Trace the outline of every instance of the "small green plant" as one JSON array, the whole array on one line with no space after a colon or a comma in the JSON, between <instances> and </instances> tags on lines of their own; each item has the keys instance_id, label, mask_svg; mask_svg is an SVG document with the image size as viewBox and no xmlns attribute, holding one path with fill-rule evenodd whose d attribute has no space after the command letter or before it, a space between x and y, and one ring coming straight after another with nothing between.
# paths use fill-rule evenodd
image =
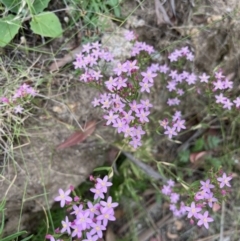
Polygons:
<instances>
[{"instance_id":1,"label":"small green plant","mask_svg":"<svg viewBox=\"0 0 240 241\"><path fill-rule=\"evenodd\" d=\"M5 217L4 212L5 214L5 207L6 201L4 198L0 204L0 213L2 218L1 219L0 233L0 237L1 241L11 241L16 239L21 236L26 234L28 232L24 231L21 231L17 232L14 234L12 234L6 237L2 237L3 235L4 225L5 221ZM30 236L26 238L20 240L25 241L26 241L31 239L33 235Z\"/></svg>"},{"instance_id":2,"label":"small green plant","mask_svg":"<svg viewBox=\"0 0 240 241\"><path fill-rule=\"evenodd\" d=\"M0 47L6 46L14 37L22 26L22 23L30 19L30 27L32 31L36 34L42 35L42 36L55 38L61 36L63 31L59 20L55 13L47 11L43 11L48 7L50 0L36 0L32 1L28 0L24 1L20 0L0 0L0 2L4 7L5 10L0 19L0 32L1 36L0 43Z\"/></svg>"}]
</instances>

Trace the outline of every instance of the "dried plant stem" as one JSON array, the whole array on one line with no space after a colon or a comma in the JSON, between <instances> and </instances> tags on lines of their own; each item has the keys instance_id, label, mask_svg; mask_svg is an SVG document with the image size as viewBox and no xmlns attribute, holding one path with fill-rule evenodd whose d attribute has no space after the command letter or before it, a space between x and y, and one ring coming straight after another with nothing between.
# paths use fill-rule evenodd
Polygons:
<instances>
[{"instance_id":1,"label":"dried plant stem","mask_svg":"<svg viewBox=\"0 0 240 241\"><path fill-rule=\"evenodd\" d=\"M224 239L224 228L225 214L225 201L223 201L222 204L221 220L220 225L220 237L219 241L223 241Z\"/></svg>"}]
</instances>

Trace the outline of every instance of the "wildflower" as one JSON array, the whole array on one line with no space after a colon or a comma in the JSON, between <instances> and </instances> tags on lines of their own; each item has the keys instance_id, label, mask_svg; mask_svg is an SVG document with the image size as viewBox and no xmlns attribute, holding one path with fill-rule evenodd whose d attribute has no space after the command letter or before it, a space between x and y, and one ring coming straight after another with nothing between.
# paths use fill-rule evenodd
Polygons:
<instances>
[{"instance_id":1,"label":"wildflower","mask_svg":"<svg viewBox=\"0 0 240 241\"><path fill-rule=\"evenodd\" d=\"M114 217L114 213L112 209L104 209L104 212L102 208L102 214L97 217L97 220L101 220L102 221L104 226L106 227L108 223L109 219L110 221L114 221L117 219Z\"/></svg>"},{"instance_id":2,"label":"wildflower","mask_svg":"<svg viewBox=\"0 0 240 241\"><path fill-rule=\"evenodd\" d=\"M172 127L167 126L167 130L163 133L167 135L168 135L168 136L171 140L172 137L177 135L176 128L174 127L170 128Z\"/></svg>"},{"instance_id":3,"label":"wildflower","mask_svg":"<svg viewBox=\"0 0 240 241\"><path fill-rule=\"evenodd\" d=\"M95 194L94 196L94 200L98 199L99 198L103 199L104 197L103 191L100 189L94 188L92 188L89 190Z\"/></svg>"},{"instance_id":4,"label":"wildflower","mask_svg":"<svg viewBox=\"0 0 240 241\"><path fill-rule=\"evenodd\" d=\"M227 176L226 173L223 173L223 176L216 179L221 183L219 184L221 189L222 188L226 185L226 186L231 187L230 183L228 182L233 179L232 178L231 176Z\"/></svg>"},{"instance_id":5,"label":"wildflower","mask_svg":"<svg viewBox=\"0 0 240 241\"><path fill-rule=\"evenodd\" d=\"M190 207L188 207L186 206L185 208L188 213L188 216L186 217L191 218L193 216L196 218L198 218L198 211L199 213L202 209L198 207L196 207L195 202L192 202Z\"/></svg>"},{"instance_id":6,"label":"wildflower","mask_svg":"<svg viewBox=\"0 0 240 241\"><path fill-rule=\"evenodd\" d=\"M240 97L238 97L233 101L238 109L239 106L240 108Z\"/></svg>"},{"instance_id":7,"label":"wildflower","mask_svg":"<svg viewBox=\"0 0 240 241\"><path fill-rule=\"evenodd\" d=\"M109 111L108 115L104 115L103 118L107 120L107 121L106 125L110 125L111 123L115 123L115 121L118 117L118 115L115 115L113 111Z\"/></svg>"},{"instance_id":8,"label":"wildflower","mask_svg":"<svg viewBox=\"0 0 240 241\"><path fill-rule=\"evenodd\" d=\"M67 232L70 236L71 232L70 228L71 222L69 222L69 220L67 216L66 215L65 219L66 220L61 222L63 227L61 230L61 233L64 233L66 230Z\"/></svg>"},{"instance_id":9,"label":"wildflower","mask_svg":"<svg viewBox=\"0 0 240 241\"><path fill-rule=\"evenodd\" d=\"M99 238L102 238L103 236L103 232L101 231L106 230L106 227L102 225L101 226L101 221L97 221L96 223L91 223L92 230L90 232L91 236L92 235L96 233L97 234Z\"/></svg>"},{"instance_id":10,"label":"wildflower","mask_svg":"<svg viewBox=\"0 0 240 241\"><path fill-rule=\"evenodd\" d=\"M107 191L107 187L112 186L112 183L108 181L108 177L107 175L102 179L98 178L96 179L97 181L96 187L97 189L101 189L102 192L106 193Z\"/></svg>"},{"instance_id":11,"label":"wildflower","mask_svg":"<svg viewBox=\"0 0 240 241\"><path fill-rule=\"evenodd\" d=\"M168 185L169 186L165 185L164 185L162 189L163 190L161 190L164 195L170 195L172 192L172 190L170 186Z\"/></svg>"},{"instance_id":12,"label":"wildflower","mask_svg":"<svg viewBox=\"0 0 240 241\"><path fill-rule=\"evenodd\" d=\"M209 190L215 187L215 186L211 184L209 179L207 180L205 181L207 182L201 181L200 182L202 186L200 189L204 190L205 192L210 193L211 191Z\"/></svg>"},{"instance_id":13,"label":"wildflower","mask_svg":"<svg viewBox=\"0 0 240 241\"><path fill-rule=\"evenodd\" d=\"M118 203L116 202L112 202L112 198L110 195L107 200L107 202L103 201L100 201L100 203L103 208L103 212L107 210L108 209L112 209L118 206Z\"/></svg>"},{"instance_id":14,"label":"wildflower","mask_svg":"<svg viewBox=\"0 0 240 241\"><path fill-rule=\"evenodd\" d=\"M204 83L202 82L207 83L208 83L208 79L211 77L205 74L207 73L203 73L200 77L199 75L200 82Z\"/></svg>"},{"instance_id":15,"label":"wildflower","mask_svg":"<svg viewBox=\"0 0 240 241\"><path fill-rule=\"evenodd\" d=\"M199 220L197 224L197 225L202 226L200 225L204 225L207 230L209 228L209 224L207 223L215 221L212 219L214 218L209 217L208 215L208 211L205 211L204 214L198 214L198 218Z\"/></svg>"},{"instance_id":16,"label":"wildflower","mask_svg":"<svg viewBox=\"0 0 240 241\"><path fill-rule=\"evenodd\" d=\"M143 81L138 84L141 86L141 87L140 91L142 92L146 92L145 91L149 93L150 93L150 88L151 86L152 88L153 84L146 81L147 80L144 81L143 79Z\"/></svg>"},{"instance_id":17,"label":"wildflower","mask_svg":"<svg viewBox=\"0 0 240 241\"><path fill-rule=\"evenodd\" d=\"M16 114L19 113L23 113L24 108L19 105L18 105L14 107L14 111Z\"/></svg>"},{"instance_id":18,"label":"wildflower","mask_svg":"<svg viewBox=\"0 0 240 241\"><path fill-rule=\"evenodd\" d=\"M124 35L126 40L131 41L136 39L135 35L133 31L127 31Z\"/></svg>"},{"instance_id":19,"label":"wildflower","mask_svg":"<svg viewBox=\"0 0 240 241\"><path fill-rule=\"evenodd\" d=\"M157 74L150 72L152 71L149 71L145 72L141 72L141 74L144 78L143 79L144 82L148 82L153 83L154 82L153 78L157 76Z\"/></svg>"},{"instance_id":20,"label":"wildflower","mask_svg":"<svg viewBox=\"0 0 240 241\"><path fill-rule=\"evenodd\" d=\"M176 193L171 193L170 199L171 201L171 203L177 203L180 197L180 195Z\"/></svg>"},{"instance_id":21,"label":"wildflower","mask_svg":"<svg viewBox=\"0 0 240 241\"><path fill-rule=\"evenodd\" d=\"M69 202L73 201L72 200L72 198L68 195L72 192L71 191L70 189L65 192L61 189L59 189L59 194L61 195L57 197L53 200L58 201L60 201L60 206L63 207L65 206L66 201Z\"/></svg>"},{"instance_id":22,"label":"wildflower","mask_svg":"<svg viewBox=\"0 0 240 241\"><path fill-rule=\"evenodd\" d=\"M81 212L78 214L76 224L79 225L79 228L80 226L82 231L86 229L87 228L87 224L91 224L92 223L92 219L89 218L89 212L87 209L85 212Z\"/></svg>"},{"instance_id":23,"label":"wildflower","mask_svg":"<svg viewBox=\"0 0 240 241\"><path fill-rule=\"evenodd\" d=\"M183 129L187 129L186 128L185 124L184 126L185 120L182 120L178 119L176 123L175 122L173 126L176 128L177 132L180 132L182 128Z\"/></svg>"}]
</instances>

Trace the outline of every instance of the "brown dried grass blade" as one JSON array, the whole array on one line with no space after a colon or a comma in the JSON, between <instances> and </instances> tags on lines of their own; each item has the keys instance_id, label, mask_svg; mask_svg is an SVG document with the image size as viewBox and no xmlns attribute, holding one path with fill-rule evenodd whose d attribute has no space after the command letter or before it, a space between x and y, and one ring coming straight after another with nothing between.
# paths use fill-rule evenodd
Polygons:
<instances>
[{"instance_id":1,"label":"brown dried grass blade","mask_svg":"<svg viewBox=\"0 0 240 241\"><path fill-rule=\"evenodd\" d=\"M72 134L69 138L55 148L58 150L64 149L75 145L82 142L95 131L96 127L96 121L91 121L87 123L86 127L84 132L80 131L78 131Z\"/></svg>"}]
</instances>

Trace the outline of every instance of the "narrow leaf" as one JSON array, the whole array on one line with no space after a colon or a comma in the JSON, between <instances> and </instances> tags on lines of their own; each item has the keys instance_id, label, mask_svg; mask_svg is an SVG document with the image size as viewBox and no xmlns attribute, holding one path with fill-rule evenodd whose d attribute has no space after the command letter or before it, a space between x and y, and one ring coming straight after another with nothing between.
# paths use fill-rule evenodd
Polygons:
<instances>
[{"instance_id":1,"label":"narrow leaf","mask_svg":"<svg viewBox=\"0 0 240 241\"><path fill-rule=\"evenodd\" d=\"M22 232L18 232L14 234L13 234L1 239L1 241L11 241L20 236L27 233L26 231L20 231Z\"/></svg>"},{"instance_id":2,"label":"narrow leaf","mask_svg":"<svg viewBox=\"0 0 240 241\"><path fill-rule=\"evenodd\" d=\"M59 150L64 149L68 147L70 147L82 142L95 131L96 125L96 121L91 121L87 123L86 128L84 132L80 131L78 131L74 133L65 141L59 145L58 145L56 149Z\"/></svg>"},{"instance_id":3,"label":"narrow leaf","mask_svg":"<svg viewBox=\"0 0 240 241\"><path fill-rule=\"evenodd\" d=\"M104 167L100 167L96 168L93 170L94 172L99 171L107 171L111 170L111 167L110 167L102 166Z\"/></svg>"}]
</instances>

